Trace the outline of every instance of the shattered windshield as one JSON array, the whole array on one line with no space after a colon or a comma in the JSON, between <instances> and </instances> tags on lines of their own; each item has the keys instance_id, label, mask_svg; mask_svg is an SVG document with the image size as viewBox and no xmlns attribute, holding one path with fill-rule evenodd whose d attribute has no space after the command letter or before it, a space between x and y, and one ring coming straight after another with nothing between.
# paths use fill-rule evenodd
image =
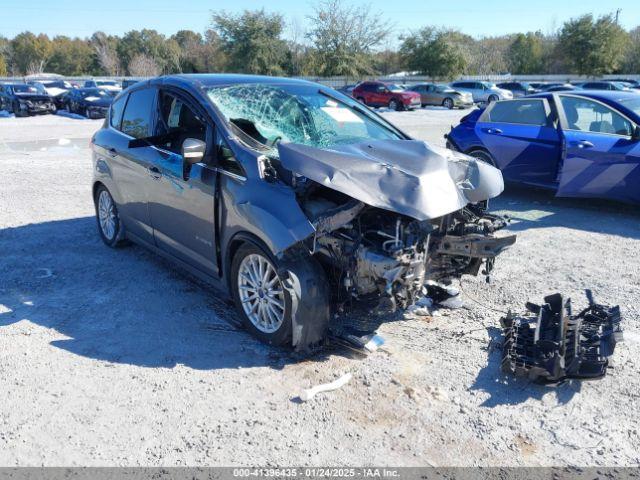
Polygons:
<instances>
[{"instance_id":1,"label":"shattered windshield","mask_svg":"<svg viewBox=\"0 0 640 480\"><path fill-rule=\"evenodd\" d=\"M297 85L241 84L208 89L208 96L225 118L229 124L268 150L271 155L278 156L277 145L279 141L303 144L316 147L327 148L336 145L360 142L369 139L402 139L399 134L354 108L338 101L320 92L317 86Z\"/></svg>"}]
</instances>

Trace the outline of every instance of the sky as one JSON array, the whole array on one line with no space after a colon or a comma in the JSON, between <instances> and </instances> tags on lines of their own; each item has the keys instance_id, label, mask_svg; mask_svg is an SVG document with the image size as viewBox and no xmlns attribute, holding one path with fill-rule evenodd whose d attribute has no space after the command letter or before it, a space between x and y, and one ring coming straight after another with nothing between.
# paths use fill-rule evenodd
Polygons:
<instances>
[{"instance_id":1,"label":"sky","mask_svg":"<svg viewBox=\"0 0 640 480\"><path fill-rule=\"evenodd\" d=\"M94 2L83 0L0 0L0 35L10 38L23 31L29 30L35 33L86 37L99 30L112 34L121 35L129 30L146 28L155 29L168 36L182 29L203 32L209 24L212 9L239 12L245 9L261 9L279 12L303 25L312 9L313 0L226 0L105 0ZM517 1L493 0L403 0L396 2L389 0L343 0L354 5L371 5L371 10L383 14L394 26L394 38L425 25L435 25L458 29L467 34L477 37L538 30L548 33L560 27L565 20L587 13L592 13L596 16L620 10L619 19L621 25L627 29L640 25L640 0L549 0Z\"/></svg>"}]
</instances>

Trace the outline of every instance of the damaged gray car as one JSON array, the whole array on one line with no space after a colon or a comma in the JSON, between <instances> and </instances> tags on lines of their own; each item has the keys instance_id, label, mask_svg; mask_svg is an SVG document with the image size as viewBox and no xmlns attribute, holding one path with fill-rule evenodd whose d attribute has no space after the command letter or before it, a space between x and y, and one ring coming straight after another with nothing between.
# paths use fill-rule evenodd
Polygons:
<instances>
[{"instance_id":1,"label":"damaged gray car","mask_svg":"<svg viewBox=\"0 0 640 480\"><path fill-rule=\"evenodd\" d=\"M298 80L243 75L176 75L140 82L115 98L103 127L92 138L94 174L93 194L100 236L112 248L129 239L173 260L191 272L232 295L243 323L250 332L267 343L308 349L334 336L371 331L393 312L407 308L424 294L427 280L446 283L465 274L490 273L497 255L515 241L515 237L494 235L506 222L486 212L487 201L503 192L503 180L499 170L461 154L416 141L352 99L322 85Z\"/></svg>"}]
</instances>

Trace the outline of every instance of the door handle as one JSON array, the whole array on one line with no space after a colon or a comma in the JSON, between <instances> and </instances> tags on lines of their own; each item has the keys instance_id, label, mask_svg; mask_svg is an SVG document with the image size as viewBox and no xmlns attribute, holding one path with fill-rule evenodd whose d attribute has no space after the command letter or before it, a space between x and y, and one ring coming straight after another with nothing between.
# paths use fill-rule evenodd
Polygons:
<instances>
[{"instance_id":1,"label":"door handle","mask_svg":"<svg viewBox=\"0 0 640 480\"><path fill-rule=\"evenodd\" d=\"M162 174L159 168L155 166L149 166L148 169L149 175L153 178L157 180L161 179L162 175Z\"/></svg>"},{"instance_id":2,"label":"door handle","mask_svg":"<svg viewBox=\"0 0 640 480\"><path fill-rule=\"evenodd\" d=\"M595 146L592 142L584 140L580 140L582 141L577 141L571 142L571 145L581 149L588 148L592 148Z\"/></svg>"},{"instance_id":3,"label":"door handle","mask_svg":"<svg viewBox=\"0 0 640 480\"><path fill-rule=\"evenodd\" d=\"M108 155L113 158L117 157L118 155L118 153L116 149L112 147L108 149Z\"/></svg>"},{"instance_id":4,"label":"door handle","mask_svg":"<svg viewBox=\"0 0 640 480\"><path fill-rule=\"evenodd\" d=\"M490 134L499 135L503 133L501 129L495 128L487 128L482 130L485 131L483 132Z\"/></svg>"}]
</instances>

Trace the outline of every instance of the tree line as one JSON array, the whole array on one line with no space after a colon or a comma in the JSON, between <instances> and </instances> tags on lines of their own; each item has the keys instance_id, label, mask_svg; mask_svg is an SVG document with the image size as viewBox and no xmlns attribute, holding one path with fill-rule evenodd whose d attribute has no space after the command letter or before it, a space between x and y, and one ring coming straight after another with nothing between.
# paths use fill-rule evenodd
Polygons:
<instances>
[{"instance_id":1,"label":"tree line","mask_svg":"<svg viewBox=\"0 0 640 480\"><path fill-rule=\"evenodd\" d=\"M462 75L487 75L508 72L515 74L570 74L593 75L640 72L640 26L627 31L619 25L614 15L595 16L588 14L569 20L553 33L530 32L479 38L474 38L457 30L427 26L394 39L394 26L380 13L367 8L353 6L339 0L319 0L309 15L306 28L298 22L288 21L284 15L263 10L246 10L241 13L213 11L211 21L204 33L182 30L168 37L152 29L133 30L119 37L96 31L90 38L75 38L23 32L10 39L0 36L0 76L17 76L47 72L71 76L152 76L171 73L226 72L299 76L344 76L355 78L371 75L385 75L399 71L409 71L435 78L450 79Z\"/></svg>"}]
</instances>

